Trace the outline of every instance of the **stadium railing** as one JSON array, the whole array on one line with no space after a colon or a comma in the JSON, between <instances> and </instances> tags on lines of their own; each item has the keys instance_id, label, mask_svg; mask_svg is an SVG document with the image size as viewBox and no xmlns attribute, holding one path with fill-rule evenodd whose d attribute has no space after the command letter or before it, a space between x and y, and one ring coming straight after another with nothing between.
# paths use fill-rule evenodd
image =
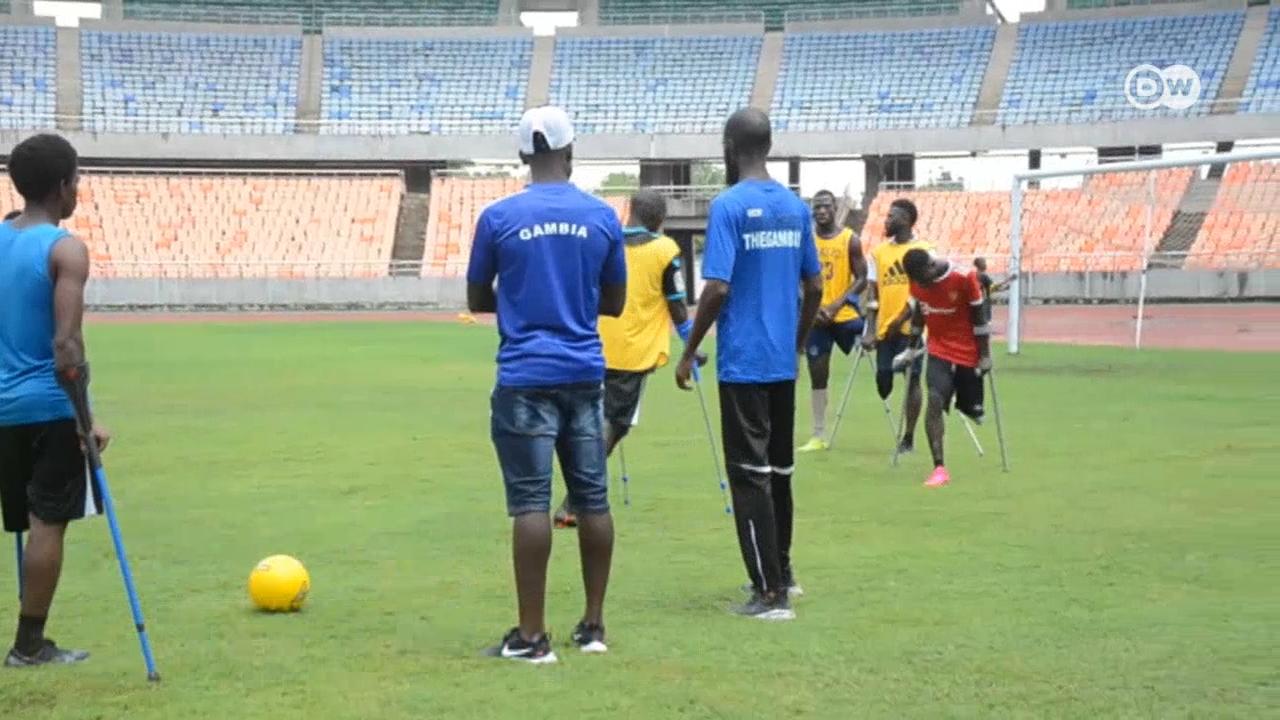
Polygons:
<instances>
[{"instance_id":1,"label":"stadium railing","mask_svg":"<svg viewBox=\"0 0 1280 720\"><path fill-rule=\"evenodd\" d=\"M659 10L644 12L611 13L601 19L601 25L702 25L725 24L764 24L766 17L764 11L746 10L689 10Z\"/></svg>"},{"instance_id":2,"label":"stadium railing","mask_svg":"<svg viewBox=\"0 0 1280 720\"><path fill-rule=\"evenodd\" d=\"M825 22L860 19L899 18L957 15L961 12L961 3L949 2L910 4L886 2L862 4L850 7L828 8L814 8L787 10L784 14L784 25L803 23Z\"/></svg>"}]
</instances>

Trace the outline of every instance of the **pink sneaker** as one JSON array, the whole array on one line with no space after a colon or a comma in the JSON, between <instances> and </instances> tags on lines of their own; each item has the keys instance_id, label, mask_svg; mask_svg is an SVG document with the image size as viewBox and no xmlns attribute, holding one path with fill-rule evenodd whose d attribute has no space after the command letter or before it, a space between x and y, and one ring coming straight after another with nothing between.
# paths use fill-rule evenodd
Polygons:
<instances>
[{"instance_id":1,"label":"pink sneaker","mask_svg":"<svg viewBox=\"0 0 1280 720\"><path fill-rule=\"evenodd\" d=\"M924 483L924 487L935 488L944 486L950 483L950 475L948 470L943 466L938 466Z\"/></svg>"}]
</instances>

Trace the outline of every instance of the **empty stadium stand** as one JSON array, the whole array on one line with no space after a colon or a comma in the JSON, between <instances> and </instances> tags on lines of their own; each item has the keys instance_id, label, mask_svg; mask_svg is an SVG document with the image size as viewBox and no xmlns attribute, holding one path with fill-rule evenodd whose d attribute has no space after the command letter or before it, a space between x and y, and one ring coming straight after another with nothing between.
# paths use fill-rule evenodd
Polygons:
<instances>
[{"instance_id":1,"label":"empty stadium stand","mask_svg":"<svg viewBox=\"0 0 1280 720\"><path fill-rule=\"evenodd\" d=\"M787 20L879 16L913 16L955 14L960 10L960 0L600 0L599 11L601 24L659 24L669 22L715 22L718 15L748 19L757 17L765 22L767 29L781 29Z\"/></svg>"},{"instance_id":2,"label":"empty stadium stand","mask_svg":"<svg viewBox=\"0 0 1280 720\"><path fill-rule=\"evenodd\" d=\"M476 221L484 207L493 202L518 191L525 185L527 179L514 177L480 178L461 176L437 175L431 182L430 205L422 272L427 277L461 278L465 276ZM604 200L616 210L624 222L629 216L629 196L605 196Z\"/></svg>"},{"instance_id":3,"label":"empty stadium stand","mask_svg":"<svg viewBox=\"0 0 1280 720\"><path fill-rule=\"evenodd\" d=\"M326 26L345 26L493 25L498 15L499 0L433 0L430 4L418 0L124 0L123 9L125 19L152 20L179 20L209 22L246 23L301 24L310 32Z\"/></svg>"},{"instance_id":4,"label":"empty stadium stand","mask_svg":"<svg viewBox=\"0 0 1280 720\"><path fill-rule=\"evenodd\" d=\"M1273 6L1269 13L1265 33L1252 67L1239 111L1252 113L1273 112L1280 112L1280 7Z\"/></svg>"},{"instance_id":5,"label":"empty stadium stand","mask_svg":"<svg viewBox=\"0 0 1280 720\"><path fill-rule=\"evenodd\" d=\"M550 87L550 101L574 113L579 134L619 133L719 133L725 116L749 102L762 40L759 35L708 35L704 36L628 37L562 37L556 44Z\"/></svg>"},{"instance_id":6,"label":"empty stadium stand","mask_svg":"<svg viewBox=\"0 0 1280 720\"><path fill-rule=\"evenodd\" d=\"M89 243L96 277L156 277L189 278L245 277L386 277L404 181L397 175L304 175L90 172L81 176L79 209L65 225ZM10 207L21 207L8 181L3 183Z\"/></svg>"},{"instance_id":7,"label":"empty stadium stand","mask_svg":"<svg viewBox=\"0 0 1280 720\"><path fill-rule=\"evenodd\" d=\"M323 132L333 134L390 134L429 133L480 134L509 132L517 124L525 103L533 44L531 37L456 39L379 39L339 37L324 40L324 86L321 117L331 122L321 127Z\"/></svg>"},{"instance_id":8,"label":"empty stadium stand","mask_svg":"<svg viewBox=\"0 0 1280 720\"><path fill-rule=\"evenodd\" d=\"M53 27L31 26L0 26L0 129L47 129L53 127L56 104L56 72L55 31Z\"/></svg>"},{"instance_id":9,"label":"empty stadium stand","mask_svg":"<svg viewBox=\"0 0 1280 720\"><path fill-rule=\"evenodd\" d=\"M1280 163L1274 162L1236 163L1227 167L1217 196L1187 256L1186 268L1249 268L1261 266L1273 267L1280 266Z\"/></svg>"},{"instance_id":10,"label":"empty stadium stand","mask_svg":"<svg viewBox=\"0 0 1280 720\"><path fill-rule=\"evenodd\" d=\"M910 127L959 127L970 123L995 36L995 27L960 27L910 31L841 33L788 33L784 42L783 57L771 113L777 131L808 132Z\"/></svg>"},{"instance_id":11,"label":"empty stadium stand","mask_svg":"<svg viewBox=\"0 0 1280 720\"><path fill-rule=\"evenodd\" d=\"M85 128L92 131L257 134L293 133L297 109L301 40L300 36L195 32L123 32L82 30L81 35Z\"/></svg>"},{"instance_id":12,"label":"empty stadium stand","mask_svg":"<svg viewBox=\"0 0 1280 720\"><path fill-rule=\"evenodd\" d=\"M1056 22L1025 22L1019 27L1018 42L1000 106L999 124L1110 121L1158 115L1198 115L1207 113L1211 103L1216 97L1244 20L1243 11L1183 15L1075 20ZM1184 111L1162 108L1141 110L1129 105L1124 96L1124 80L1131 69L1144 63L1164 67L1177 63L1189 65L1201 76L1202 90L1200 101Z\"/></svg>"}]
</instances>

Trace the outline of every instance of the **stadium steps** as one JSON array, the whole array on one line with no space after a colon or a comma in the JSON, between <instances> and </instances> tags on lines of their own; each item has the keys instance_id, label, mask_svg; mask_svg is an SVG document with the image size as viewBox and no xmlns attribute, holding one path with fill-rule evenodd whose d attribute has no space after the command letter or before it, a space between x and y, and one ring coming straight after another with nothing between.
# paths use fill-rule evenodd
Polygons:
<instances>
[{"instance_id":1,"label":"stadium steps","mask_svg":"<svg viewBox=\"0 0 1280 720\"><path fill-rule=\"evenodd\" d=\"M765 32L761 47L758 64L749 105L768 113L772 105L780 70L784 43L784 33L776 31Z\"/></svg>"},{"instance_id":2,"label":"stadium steps","mask_svg":"<svg viewBox=\"0 0 1280 720\"><path fill-rule=\"evenodd\" d=\"M323 37L317 34L303 35L298 84L298 103L295 132L302 134L318 134L318 122L321 116L322 90L324 85L323 74Z\"/></svg>"},{"instance_id":3,"label":"stadium steps","mask_svg":"<svg viewBox=\"0 0 1280 720\"><path fill-rule=\"evenodd\" d=\"M1243 96L1250 73L1267 27L1269 5L1249 7L1246 10L1246 17L1221 85L1218 97L1232 101L1219 103L1212 109L1212 114L1235 114L1240 103L1237 101Z\"/></svg>"},{"instance_id":4,"label":"stadium steps","mask_svg":"<svg viewBox=\"0 0 1280 720\"><path fill-rule=\"evenodd\" d=\"M79 117L83 112L83 85L81 81L81 64L82 60L79 29L59 27L56 32L57 71L56 92L56 113L59 117L58 122L58 129L66 131L76 131L82 129L82 123Z\"/></svg>"},{"instance_id":5,"label":"stadium steps","mask_svg":"<svg viewBox=\"0 0 1280 720\"><path fill-rule=\"evenodd\" d=\"M1008 23L997 26L995 38L971 122L971 126L994 125L1011 66L1017 43L1018 33L1017 26Z\"/></svg>"},{"instance_id":6,"label":"stadium steps","mask_svg":"<svg viewBox=\"0 0 1280 720\"><path fill-rule=\"evenodd\" d=\"M405 192L402 196L398 215L395 239L392 250L390 274L394 276L416 276L421 273L417 268L397 268L398 261L421 262L424 257L427 225L429 216L429 194L423 193Z\"/></svg>"},{"instance_id":7,"label":"stadium steps","mask_svg":"<svg viewBox=\"0 0 1280 720\"><path fill-rule=\"evenodd\" d=\"M555 36L539 36L534 38L530 70L526 94L526 109L546 105L549 101L549 91L555 52Z\"/></svg>"},{"instance_id":8,"label":"stadium steps","mask_svg":"<svg viewBox=\"0 0 1280 720\"><path fill-rule=\"evenodd\" d=\"M1165 253L1186 253L1190 250L1201 230L1206 216L1216 200L1221 182L1220 177L1199 178L1195 177L1187 188L1169 225L1156 247L1155 251L1158 257L1152 261L1150 267L1173 268L1181 268L1185 262L1185 256L1167 257Z\"/></svg>"}]
</instances>

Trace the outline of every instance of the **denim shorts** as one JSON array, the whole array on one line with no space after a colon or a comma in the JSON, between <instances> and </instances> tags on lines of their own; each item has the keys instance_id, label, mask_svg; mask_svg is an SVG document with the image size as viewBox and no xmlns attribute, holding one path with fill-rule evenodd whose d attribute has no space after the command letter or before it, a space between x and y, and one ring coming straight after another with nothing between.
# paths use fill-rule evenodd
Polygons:
<instances>
[{"instance_id":1,"label":"denim shorts","mask_svg":"<svg viewBox=\"0 0 1280 720\"><path fill-rule=\"evenodd\" d=\"M508 514L513 517L530 513L550 512L553 457L558 457L565 480L570 505L580 514L600 514L608 511L602 384L598 383L577 384L531 388L496 387L491 397L491 434L504 479Z\"/></svg>"}]
</instances>

